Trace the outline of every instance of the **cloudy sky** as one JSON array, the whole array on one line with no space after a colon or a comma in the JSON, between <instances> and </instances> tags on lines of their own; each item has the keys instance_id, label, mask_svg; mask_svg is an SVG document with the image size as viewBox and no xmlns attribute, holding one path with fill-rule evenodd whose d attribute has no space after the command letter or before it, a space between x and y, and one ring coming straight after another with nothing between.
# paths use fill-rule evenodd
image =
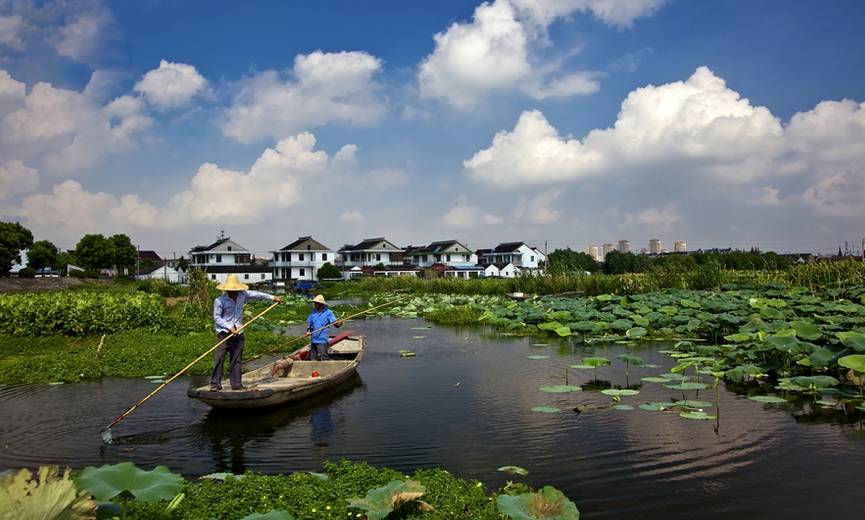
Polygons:
<instances>
[{"instance_id":1,"label":"cloudy sky","mask_svg":"<svg viewBox=\"0 0 865 520\"><path fill-rule=\"evenodd\" d=\"M322 1L188 2L145 0L136 2L0 0L0 220L20 221L41 238L69 248L85 233L127 233L140 248L179 254L224 232L256 253L276 249L307 233L334 247L382 234L401 246L454 238L476 248L519 239L550 250L627 239L638 249L657 236L668 247L681 238L692 248L757 246L776 251L833 251L847 239L858 248L865 232L865 5L862 1L714 0L496 0L489 2Z\"/></svg>"}]
</instances>

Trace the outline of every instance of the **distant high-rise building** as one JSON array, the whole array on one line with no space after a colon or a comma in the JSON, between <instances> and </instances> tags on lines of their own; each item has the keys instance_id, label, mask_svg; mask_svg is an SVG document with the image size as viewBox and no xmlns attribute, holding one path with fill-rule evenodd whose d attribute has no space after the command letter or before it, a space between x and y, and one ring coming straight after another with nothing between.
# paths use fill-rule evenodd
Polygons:
<instances>
[{"instance_id":1,"label":"distant high-rise building","mask_svg":"<svg viewBox=\"0 0 865 520\"><path fill-rule=\"evenodd\" d=\"M687 250L687 243L683 240L677 240L674 244L674 252L686 252Z\"/></svg>"},{"instance_id":2,"label":"distant high-rise building","mask_svg":"<svg viewBox=\"0 0 865 520\"><path fill-rule=\"evenodd\" d=\"M661 243L659 239L654 238L650 239L648 249L650 254L660 254L662 250Z\"/></svg>"},{"instance_id":3,"label":"distant high-rise building","mask_svg":"<svg viewBox=\"0 0 865 520\"><path fill-rule=\"evenodd\" d=\"M602 246L602 254L604 259L606 259L607 254L614 250L614 246L610 243L604 243Z\"/></svg>"},{"instance_id":4,"label":"distant high-rise building","mask_svg":"<svg viewBox=\"0 0 865 520\"><path fill-rule=\"evenodd\" d=\"M596 261L600 261L599 253L599 249L597 245L593 244L592 244L587 247L586 252L586 253Z\"/></svg>"},{"instance_id":5,"label":"distant high-rise building","mask_svg":"<svg viewBox=\"0 0 865 520\"><path fill-rule=\"evenodd\" d=\"M630 251L630 242L627 240L619 240L618 243L618 251L622 253L626 253Z\"/></svg>"}]
</instances>

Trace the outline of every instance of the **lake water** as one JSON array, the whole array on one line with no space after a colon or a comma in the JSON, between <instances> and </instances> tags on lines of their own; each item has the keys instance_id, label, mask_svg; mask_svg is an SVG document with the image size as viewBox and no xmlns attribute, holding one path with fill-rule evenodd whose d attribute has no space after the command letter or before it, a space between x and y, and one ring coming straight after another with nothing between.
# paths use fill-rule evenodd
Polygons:
<instances>
[{"instance_id":1,"label":"lake water","mask_svg":"<svg viewBox=\"0 0 865 520\"><path fill-rule=\"evenodd\" d=\"M865 456L865 427L860 412L847 415L796 404L765 406L727 389L721 389L719 422L686 420L671 412L650 412L635 408L639 403L683 398L681 393L653 383L642 384L639 396L622 398L635 409L574 412L576 406L607 404L611 399L597 392L547 394L538 387L564 383L565 367L593 354L611 358L628 350L661 368L631 368L629 383L640 383L640 377L668 372L675 363L659 351L670 346L662 343L631 349L621 346L531 345L549 340L506 337L486 330L437 327L413 331L428 324L422 320L381 319L350 323L350 328L367 336L368 351L356 378L333 393L290 408L241 414L220 413L185 395L188 386L204 384L206 378L187 378L175 382L113 429L114 443L105 445L98 432L124 409L156 387L145 379L112 379L74 384L0 387L0 468L54 464L81 467L129 460L144 468L162 464L189 477L219 471L277 473L320 469L324 460L353 459L409 472L421 467L443 467L462 477L482 480L490 490L517 478L535 486L554 485L569 495L587 519L616 518L776 518L861 517L860 487ZM626 384L623 363L598 369L598 378L617 386ZM531 471L527 477L514 477L495 471L502 465L519 465ZM570 370L570 384L584 384L593 378L592 370ZM559 406L563 413L546 414L529 411L539 405ZM415 358L399 358L398 349L414 350ZM714 402L714 392L703 390L698 399ZM529 360L528 355L547 355L549 359Z\"/></svg>"}]
</instances>

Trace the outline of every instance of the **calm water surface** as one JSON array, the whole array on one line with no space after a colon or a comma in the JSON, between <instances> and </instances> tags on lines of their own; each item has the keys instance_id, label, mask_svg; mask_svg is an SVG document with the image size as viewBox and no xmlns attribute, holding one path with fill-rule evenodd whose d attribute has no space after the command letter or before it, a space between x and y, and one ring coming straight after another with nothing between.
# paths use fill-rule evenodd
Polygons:
<instances>
[{"instance_id":1,"label":"calm water surface","mask_svg":"<svg viewBox=\"0 0 865 520\"><path fill-rule=\"evenodd\" d=\"M626 347L532 346L533 339L502 337L478 330L443 327L413 330L427 324L421 320L378 319L350 324L352 329L368 336L368 352L357 376L334 393L286 409L242 414L221 413L185 396L188 386L204 384L203 378L189 378L173 383L114 429L114 444L104 444L97 432L117 415L155 387L145 379L112 379L74 384L0 387L0 468L55 464L80 467L130 460L144 468L162 464L191 477L216 471L277 473L320 469L324 460L353 459L409 472L422 467L443 467L462 477L482 480L492 490L509 478L495 470L501 465L520 465L531 471L523 480L532 485L554 484L578 504L584 518L742 518L813 518L826 516L857 518L862 514L859 492L865 455L865 429L861 417L758 404L726 389L720 392L720 421L690 421L671 414L639 410L574 412L576 404L603 404L610 400L597 392L546 394L538 387L564 383L565 367L592 353L612 358ZM673 362L656 351L669 345L659 344L632 350L660 368L631 368L629 383L640 383L640 377L668 372ZM681 398L681 394L647 382L638 396L622 398L628 404ZM625 386L624 365L617 363L598 370L598 379ZM582 384L592 379L592 371L571 370L570 384ZM530 407L553 405L565 411L558 414L534 413ZM401 359L398 349L412 349L418 356ZM713 392L704 390L698 398L713 402ZM549 355L549 359L530 361L527 355Z\"/></svg>"}]
</instances>

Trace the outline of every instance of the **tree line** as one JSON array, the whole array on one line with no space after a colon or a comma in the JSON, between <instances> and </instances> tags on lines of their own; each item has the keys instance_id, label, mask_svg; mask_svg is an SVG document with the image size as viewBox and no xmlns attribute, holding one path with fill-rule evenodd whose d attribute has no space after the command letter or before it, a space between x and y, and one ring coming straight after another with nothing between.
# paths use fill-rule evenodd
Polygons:
<instances>
[{"instance_id":1,"label":"tree line","mask_svg":"<svg viewBox=\"0 0 865 520\"><path fill-rule=\"evenodd\" d=\"M86 234L78 242L73 251L61 251L58 247L48 240L35 241L31 231L17 222L0 222L0 276L8 276L14 263L20 263L22 259L20 254L21 250L27 250L27 264L24 276L46 268L63 271L68 264L78 266L93 274L102 269L117 269L120 273L125 269L131 272L135 266L138 256L137 248L133 245L130 238L124 234L116 234L107 237L101 234Z\"/></svg>"},{"instance_id":2,"label":"tree line","mask_svg":"<svg viewBox=\"0 0 865 520\"><path fill-rule=\"evenodd\" d=\"M654 256L629 252L612 251L607 254L603 262L597 262L588 253L574 251L568 248L554 250L548 257L548 267L551 274L593 273L618 274L645 272L655 267L660 268L671 266L689 270L705 264L713 263L725 269L738 270L776 270L789 268L790 260L773 252L747 251L732 251L723 253L696 252L684 254L671 254Z\"/></svg>"}]
</instances>

